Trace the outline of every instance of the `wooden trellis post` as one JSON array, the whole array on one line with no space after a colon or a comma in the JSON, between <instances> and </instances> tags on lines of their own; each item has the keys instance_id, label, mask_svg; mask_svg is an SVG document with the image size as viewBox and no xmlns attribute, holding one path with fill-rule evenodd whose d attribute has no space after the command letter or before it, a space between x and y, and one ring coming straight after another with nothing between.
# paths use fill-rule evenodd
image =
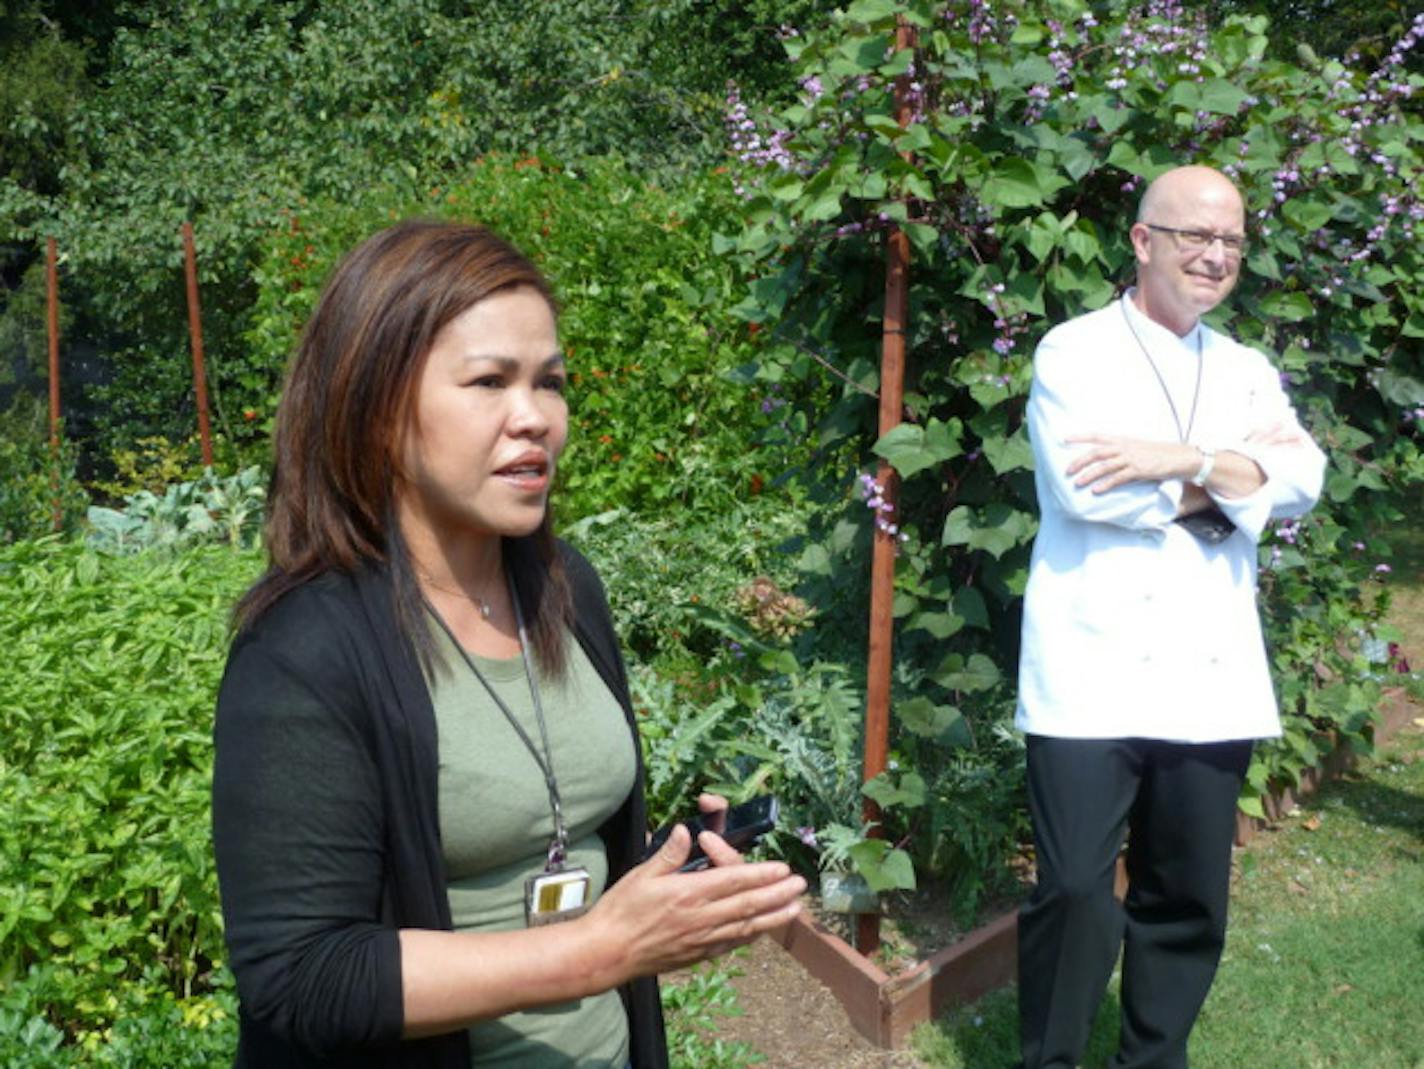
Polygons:
<instances>
[{"instance_id":1,"label":"wooden trellis post","mask_svg":"<svg viewBox=\"0 0 1424 1069\"><path fill-rule=\"evenodd\" d=\"M873 543L863 778L866 782L883 772L887 764L891 680L893 664L893 608L897 537L877 524ZM892 225L887 236L886 284L879 391L879 435L883 437L902 421L910 249L908 237L901 227ZM856 926L856 948L863 956L873 954L880 946L879 914L859 914ZM898 502L899 479L892 465L882 459L878 466L879 496L894 508ZM896 119L903 129L911 122L910 75L902 75L895 84ZM914 30L901 18L895 39L897 51L915 48ZM867 798L863 806L866 821L880 821L879 805Z\"/></svg>"},{"instance_id":2,"label":"wooden trellis post","mask_svg":"<svg viewBox=\"0 0 1424 1069\"><path fill-rule=\"evenodd\" d=\"M186 285L194 384L203 464L207 467L213 466L213 457L209 419L195 251L192 224L186 220L182 225L182 235L184 244Z\"/></svg>"},{"instance_id":3,"label":"wooden trellis post","mask_svg":"<svg viewBox=\"0 0 1424 1069\"><path fill-rule=\"evenodd\" d=\"M57 241L52 235L46 243L47 314L50 446L52 467L51 485L52 493L52 529L57 532L62 528L62 464L59 428L61 418L57 263Z\"/></svg>"}]
</instances>

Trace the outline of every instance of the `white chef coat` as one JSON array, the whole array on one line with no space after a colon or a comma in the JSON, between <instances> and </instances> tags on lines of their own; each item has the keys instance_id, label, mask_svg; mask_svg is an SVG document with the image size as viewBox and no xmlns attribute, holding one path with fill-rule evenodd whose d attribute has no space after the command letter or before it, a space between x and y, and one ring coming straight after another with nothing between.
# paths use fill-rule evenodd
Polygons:
<instances>
[{"instance_id":1,"label":"white chef coat","mask_svg":"<svg viewBox=\"0 0 1424 1069\"><path fill-rule=\"evenodd\" d=\"M1300 427L1276 371L1263 355L1199 324L1182 338L1139 312L1129 296L1057 326L1038 345L1028 409L1040 519L1025 597L1016 727L1030 734L1076 738L1144 738L1196 742L1279 736L1280 726L1256 605L1257 541L1269 520L1302 515L1320 493L1325 460L1315 443L1265 447L1244 442L1248 433L1278 424ZM1064 471L1090 445L1066 443L1073 435L1098 434L1171 441L1179 439L1171 408L1142 346L1156 363L1191 443L1250 456L1266 474L1266 482L1247 498L1213 498L1239 529L1213 547L1173 522L1183 491L1182 479L1131 483L1101 494L1075 487ZM1201 385L1194 420L1191 416L1200 343ZM1134 340L1125 313L1143 344Z\"/></svg>"}]
</instances>

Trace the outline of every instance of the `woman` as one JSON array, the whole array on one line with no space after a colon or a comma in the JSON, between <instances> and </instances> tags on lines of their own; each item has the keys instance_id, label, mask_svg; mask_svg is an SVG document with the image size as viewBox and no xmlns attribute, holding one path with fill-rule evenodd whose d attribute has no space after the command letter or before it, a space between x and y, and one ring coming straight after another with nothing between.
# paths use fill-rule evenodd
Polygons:
<instances>
[{"instance_id":1,"label":"woman","mask_svg":"<svg viewBox=\"0 0 1424 1069\"><path fill-rule=\"evenodd\" d=\"M480 227L412 221L376 234L352 252L333 274L303 335L278 412L267 533L269 569L237 606L238 629L217 703L213 830L230 957L242 1006L238 1066L664 1066L666 1059L655 974L716 955L792 918L805 883L780 863L744 864L718 837L702 833L713 869L677 873L692 844L680 828L652 860L639 865L646 837L639 749L624 671L601 586L588 563L552 536L547 498L567 429L565 374L548 284L519 252Z\"/></svg>"}]
</instances>

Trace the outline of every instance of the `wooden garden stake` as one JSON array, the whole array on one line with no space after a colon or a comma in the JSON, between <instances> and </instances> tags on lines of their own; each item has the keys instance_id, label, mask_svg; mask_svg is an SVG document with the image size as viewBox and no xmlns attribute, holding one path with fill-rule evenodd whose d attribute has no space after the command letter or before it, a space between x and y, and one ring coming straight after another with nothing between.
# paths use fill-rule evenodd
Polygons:
<instances>
[{"instance_id":1,"label":"wooden garden stake","mask_svg":"<svg viewBox=\"0 0 1424 1069\"><path fill-rule=\"evenodd\" d=\"M863 778L867 782L885 770L887 761L891 679L893 663L893 608L895 560L899 538L877 523L873 543ZM905 356L905 333L908 310L909 239L901 227L892 225L887 236L886 286L879 391L879 435L883 437L902 421ZM857 914L855 947L862 955L871 956L880 946L879 914ZM898 476L893 467L882 458L877 469L878 495L892 507L888 513L898 525ZM909 76L899 77L895 90L897 120L902 128L910 125ZM901 18L897 29L896 50L914 49L914 30ZM880 807L868 797L864 802L864 819L869 822L880 821Z\"/></svg>"},{"instance_id":2,"label":"wooden garden stake","mask_svg":"<svg viewBox=\"0 0 1424 1069\"><path fill-rule=\"evenodd\" d=\"M206 383L195 251L192 224L186 220L182 225L182 235L184 244L187 299L194 382L203 465L211 468L213 461Z\"/></svg>"},{"instance_id":3,"label":"wooden garden stake","mask_svg":"<svg viewBox=\"0 0 1424 1069\"><path fill-rule=\"evenodd\" d=\"M49 399L52 503L52 529L57 532L62 526L61 469L61 457L59 427L61 416L60 393L58 293L57 270L57 243L55 237L47 237L46 262Z\"/></svg>"}]
</instances>

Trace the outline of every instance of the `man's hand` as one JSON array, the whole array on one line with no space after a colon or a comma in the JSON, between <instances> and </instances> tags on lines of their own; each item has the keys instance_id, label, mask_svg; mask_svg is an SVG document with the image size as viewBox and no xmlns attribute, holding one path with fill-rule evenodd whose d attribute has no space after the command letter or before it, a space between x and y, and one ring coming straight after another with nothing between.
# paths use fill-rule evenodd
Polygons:
<instances>
[{"instance_id":1,"label":"man's hand","mask_svg":"<svg viewBox=\"0 0 1424 1069\"><path fill-rule=\"evenodd\" d=\"M1181 517L1205 510L1215 505L1215 501L1211 497L1204 489L1196 486L1189 482L1185 482L1183 492L1176 515Z\"/></svg>"},{"instance_id":2,"label":"man's hand","mask_svg":"<svg viewBox=\"0 0 1424 1069\"><path fill-rule=\"evenodd\" d=\"M1065 471L1077 487L1091 487L1093 493L1100 494L1130 482L1141 481L1159 482L1173 478L1189 479L1201 467L1201 454L1195 446L1174 442L1151 441L1114 436L1085 435L1066 438L1068 445L1081 444L1091 447L1073 460Z\"/></svg>"}]
</instances>

